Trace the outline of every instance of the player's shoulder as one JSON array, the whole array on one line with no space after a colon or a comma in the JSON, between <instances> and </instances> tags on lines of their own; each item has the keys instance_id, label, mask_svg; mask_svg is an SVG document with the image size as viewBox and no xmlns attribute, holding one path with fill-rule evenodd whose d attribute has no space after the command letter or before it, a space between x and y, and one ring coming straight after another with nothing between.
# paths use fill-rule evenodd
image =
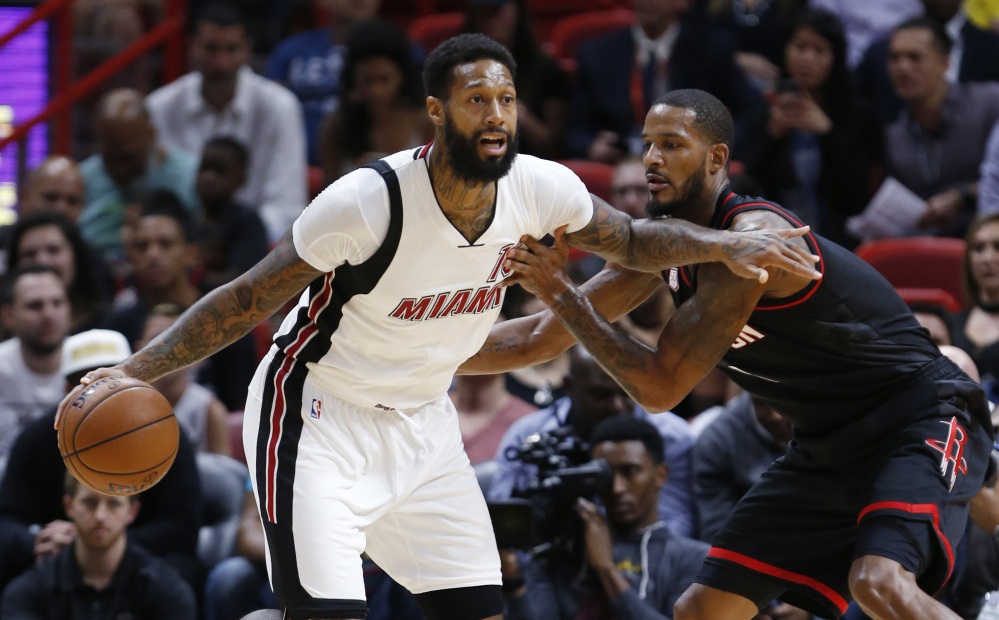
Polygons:
<instances>
[{"instance_id":1,"label":"player's shoulder","mask_svg":"<svg viewBox=\"0 0 999 620\"><path fill-rule=\"evenodd\" d=\"M730 192L728 196L721 199L721 208L718 214L718 228L728 229L737 228L790 228L800 226L800 220L778 203L759 197L735 194Z\"/></svg>"},{"instance_id":2,"label":"player's shoulder","mask_svg":"<svg viewBox=\"0 0 999 620\"><path fill-rule=\"evenodd\" d=\"M586 189L582 181L575 172L563 164L529 155L518 155L508 176L514 181L529 191L544 187L570 186L573 190L582 191Z\"/></svg>"}]
</instances>

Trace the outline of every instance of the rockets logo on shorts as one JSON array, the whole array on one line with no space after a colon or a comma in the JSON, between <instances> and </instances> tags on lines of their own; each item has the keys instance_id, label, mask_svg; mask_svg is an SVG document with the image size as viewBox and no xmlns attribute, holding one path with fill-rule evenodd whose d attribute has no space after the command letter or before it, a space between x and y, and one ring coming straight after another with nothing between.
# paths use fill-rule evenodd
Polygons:
<instances>
[{"instance_id":1,"label":"rockets logo on shorts","mask_svg":"<svg viewBox=\"0 0 999 620\"><path fill-rule=\"evenodd\" d=\"M945 440L927 439L926 443L934 450L942 454L940 464L941 475L949 482L949 491L952 491L957 479L958 474L967 474L967 463L963 456L964 448L968 438L966 431L957 423L956 416L949 421L940 421L947 426L947 435Z\"/></svg>"},{"instance_id":2,"label":"rockets logo on shorts","mask_svg":"<svg viewBox=\"0 0 999 620\"><path fill-rule=\"evenodd\" d=\"M674 268L669 269L668 283L670 288L676 293L679 289L679 281L678 268Z\"/></svg>"},{"instance_id":3,"label":"rockets logo on shorts","mask_svg":"<svg viewBox=\"0 0 999 620\"><path fill-rule=\"evenodd\" d=\"M315 419L320 419L321 414L322 404L321 400L317 399L312 399L311 417Z\"/></svg>"},{"instance_id":4,"label":"rockets logo on shorts","mask_svg":"<svg viewBox=\"0 0 999 620\"><path fill-rule=\"evenodd\" d=\"M746 324L742 329L736 340L731 346L732 349L739 349L758 340L763 339L765 335Z\"/></svg>"}]
</instances>

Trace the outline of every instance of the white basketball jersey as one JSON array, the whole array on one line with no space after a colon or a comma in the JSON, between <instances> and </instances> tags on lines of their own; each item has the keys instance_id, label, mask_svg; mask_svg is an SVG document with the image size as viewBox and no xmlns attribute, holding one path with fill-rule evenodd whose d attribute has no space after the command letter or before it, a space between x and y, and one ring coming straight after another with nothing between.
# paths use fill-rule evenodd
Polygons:
<instances>
[{"instance_id":1,"label":"white basketball jersey","mask_svg":"<svg viewBox=\"0 0 999 620\"><path fill-rule=\"evenodd\" d=\"M570 233L588 224L594 208L585 186L571 171L557 163L519 154L508 174L498 182L494 217L487 230L471 245L450 222L439 207L430 180L428 146L400 152L343 177L318 196L293 225L293 239L300 257L327 275L317 279L303 294L296 310L287 316L274 342L283 355L308 363L309 379L343 400L360 406L387 409L416 408L445 394L458 366L480 349L498 315L504 294L502 260L524 233L539 238L566 224Z\"/></svg>"}]
</instances>

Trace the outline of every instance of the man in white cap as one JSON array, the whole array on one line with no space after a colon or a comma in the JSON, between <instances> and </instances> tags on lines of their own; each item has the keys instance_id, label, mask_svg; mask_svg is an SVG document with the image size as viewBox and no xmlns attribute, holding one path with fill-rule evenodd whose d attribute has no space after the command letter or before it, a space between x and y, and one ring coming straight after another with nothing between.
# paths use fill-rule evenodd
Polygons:
<instances>
[{"instance_id":1,"label":"man in white cap","mask_svg":"<svg viewBox=\"0 0 999 620\"><path fill-rule=\"evenodd\" d=\"M54 427L55 405L48 412L25 426L11 448L7 469L0 484L0 591L12 579L29 568L38 560L57 553L76 538L75 527L66 518L62 502L65 467L60 456ZM198 531L201 519L201 494L193 447L182 433L174 465L158 484L142 495L142 509L128 529L129 540L164 560L193 585L199 569L196 555ZM126 338L117 332L108 330L91 330L67 338L63 344L61 373L67 389L77 384L80 377L95 368L119 363L132 353Z\"/></svg>"}]
</instances>

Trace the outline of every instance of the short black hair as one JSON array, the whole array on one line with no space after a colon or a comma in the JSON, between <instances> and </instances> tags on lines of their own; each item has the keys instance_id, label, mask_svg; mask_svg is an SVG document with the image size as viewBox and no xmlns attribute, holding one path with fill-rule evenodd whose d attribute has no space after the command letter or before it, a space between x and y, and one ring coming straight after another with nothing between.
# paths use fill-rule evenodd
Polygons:
<instances>
[{"instance_id":1,"label":"short black hair","mask_svg":"<svg viewBox=\"0 0 999 620\"><path fill-rule=\"evenodd\" d=\"M600 443L607 441L615 442L632 441L641 441L652 460L657 465L663 463L665 459L664 448L664 441L657 428L647 421L630 415L619 415L605 419L594 428L589 439L591 446L596 446Z\"/></svg>"},{"instance_id":2,"label":"short black hair","mask_svg":"<svg viewBox=\"0 0 999 620\"><path fill-rule=\"evenodd\" d=\"M18 267L7 274L3 281L2 293L0 293L0 306L4 306L12 304L14 300L14 291L16 284L20 278L27 275L49 273L53 275L62 283L61 275L55 268L49 265L35 264Z\"/></svg>"},{"instance_id":3,"label":"short black hair","mask_svg":"<svg viewBox=\"0 0 999 620\"><path fill-rule=\"evenodd\" d=\"M932 315L941 319L947 330L948 334L954 334L954 318L946 308L941 305L923 302L908 303L909 308L914 314L919 313Z\"/></svg>"},{"instance_id":4,"label":"short black hair","mask_svg":"<svg viewBox=\"0 0 999 620\"><path fill-rule=\"evenodd\" d=\"M904 30L919 29L925 29L929 30L932 36L933 45L939 53L945 56L949 55L953 46L953 42L944 25L926 16L919 16L908 19L897 26L892 30L892 35Z\"/></svg>"},{"instance_id":5,"label":"short black hair","mask_svg":"<svg viewBox=\"0 0 999 620\"><path fill-rule=\"evenodd\" d=\"M217 26L224 27L241 26L246 32L246 21L241 11L235 5L225 2L211 2L200 9L195 26L199 26L203 23L209 23Z\"/></svg>"},{"instance_id":6,"label":"short black hair","mask_svg":"<svg viewBox=\"0 0 999 620\"><path fill-rule=\"evenodd\" d=\"M423 74L424 89L427 95L444 100L453 83L455 67L485 59L495 60L506 66L510 72L511 78L516 79L516 63L511 53L503 46L485 35L465 33L455 36L445 41L432 51L426 59Z\"/></svg>"},{"instance_id":7,"label":"short black hair","mask_svg":"<svg viewBox=\"0 0 999 620\"><path fill-rule=\"evenodd\" d=\"M149 193L142 202L142 218L157 216L167 217L177 222L181 229L185 242L193 242L195 235L191 218L175 194L165 190L156 190Z\"/></svg>"},{"instance_id":8,"label":"short black hair","mask_svg":"<svg viewBox=\"0 0 999 620\"><path fill-rule=\"evenodd\" d=\"M249 153L247 148L241 141L234 137L230 136L217 136L210 139L205 145L202 152L202 157L209 148L216 148L225 150L233 155L244 172L246 171L249 163Z\"/></svg>"},{"instance_id":9,"label":"short black hair","mask_svg":"<svg viewBox=\"0 0 999 620\"><path fill-rule=\"evenodd\" d=\"M694 89L683 89L668 92L656 99L653 106L662 105L692 110L695 114L695 125L698 131L713 144L726 144L731 151L734 141L734 125L732 117L725 105L716 97L702 90Z\"/></svg>"}]
</instances>

